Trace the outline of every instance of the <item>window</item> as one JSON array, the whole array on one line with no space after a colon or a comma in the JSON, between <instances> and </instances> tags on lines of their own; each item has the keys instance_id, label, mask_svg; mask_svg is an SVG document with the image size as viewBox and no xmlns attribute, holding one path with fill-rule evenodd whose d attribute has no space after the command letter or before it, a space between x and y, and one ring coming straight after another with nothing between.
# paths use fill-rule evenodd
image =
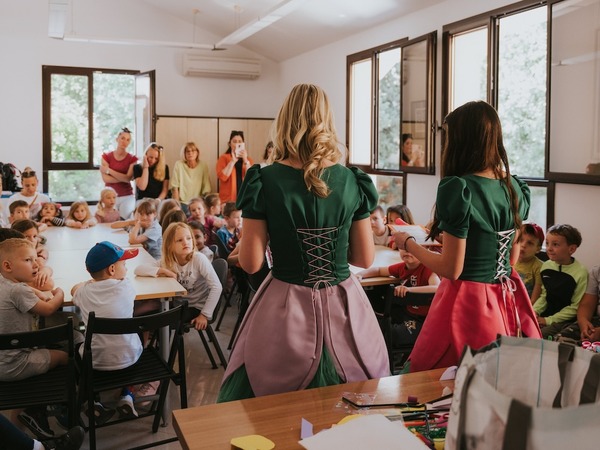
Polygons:
<instances>
[{"instance_id":1,"label":"window","mask_svg":"<svg viewBox=\"0 0 600 450\"><path fill-rule=\"evenodd\" d=\"M509 157L511 172L529 183L532 193L532 205L529 219L543 226L553 223L553 208L547 207L554 203L553 185L546 180L546 145L547 89L548 83L547 66L548 6L533 1L519 3L517 8L510 6L444 27L444 47L448 63L444 70L443 97L444 115L464 103L474 100L486 100L496 108L502 123L504 144Z\"/></svg>"},{"instance_id":2,"label":"window","mask_svg":"<svg viewBox=\"0 0 600 450\"><path fill-rule=\"evenodd\" d=\"M359 166L369 173L388 176L404 176L404 172L434 173L432 123L434 104L434 59L436 32L411 40L403 39L352 55L347 58L348 89L347 136L350 163Z\"/></svg>"},{"instance_id":3,"label":"window","mask_svg":"<svg viewBox=\"0 0 600 450\"><path fill-rule=\"evenodd\" d=\"M139 154L154 134L153 128L154 106L152 102L154 88L153 73L137 75L137 72L125 71L43 66L43 121L44 125L43 144L43 188L55 202L69 203L76 200L97 201L100 191L104 185L97 170L103 152L114 149L116 136L121 128L126 127L133 131L131 151Z\"/></svg>"}]
</instances>

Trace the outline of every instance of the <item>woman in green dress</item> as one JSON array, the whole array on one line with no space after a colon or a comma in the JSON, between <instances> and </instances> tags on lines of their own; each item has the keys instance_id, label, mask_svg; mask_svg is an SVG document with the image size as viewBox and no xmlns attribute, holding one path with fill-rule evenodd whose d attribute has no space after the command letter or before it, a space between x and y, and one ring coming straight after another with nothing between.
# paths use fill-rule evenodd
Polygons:
<instances>
[{"instance_id":1,"label":"woman in green dress","mask_svg":"<svg viewBox=\"0 0 600 450\"><path fill-rule=\"evenodd\" d=\"M218 400L220 402L380 377L390 374L385 344L371 306L357 278L351 275L348 264L366 268L372 264L375 252L368 216L377 204L378 196L370 177L356 168L350 169L337 163L341 157L332 114L325 93L315 85L296 85L284 102L274 125L274 164L262 168L257 164L248 171L237 201L237 207L243 211L244 225L238 260L246 272L255 274L262 266L268 241L273 259L272 271L254 296L235 341Z\"/></svg>"},{"instance_id":2,"label":"woman in green dress","mask_svg":"<svg viewBox=\"0 0 600 450\"><path fill-rule=\"evenodd\" d=\"M444 122L446 133L445 146L442 152L441 179L438 187L435 218L430 237L443 232L443 250L441 254L432 252L416 243L413 237L404 232L395 233L394 238L398 248L409 252L442 278L428 314L410 357L410 371L417 371L457 365L465 345L478 349L495 340L498 334L515 336L542 337L526 290L518 274L511 267L517 261L520 246L514 244L522 220L527 218L530 202L530 190L524 182L511 175L507 155L503 145L501 126L497 113L489 104L480 101L467 103L451 112Z\"/></svg>"}]
</instances>

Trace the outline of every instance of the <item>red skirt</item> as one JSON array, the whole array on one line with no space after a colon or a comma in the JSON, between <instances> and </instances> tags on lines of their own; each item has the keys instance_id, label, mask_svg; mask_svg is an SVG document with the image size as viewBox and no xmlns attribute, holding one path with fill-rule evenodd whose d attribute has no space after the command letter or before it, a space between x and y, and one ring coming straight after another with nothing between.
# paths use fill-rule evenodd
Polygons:
<instances>
[{"instance_id":1,"label":"red skirt","mask_svg":"<svg viewBox=\"0 0 600 450\"><path fill-rule=\"evenodd\" d=\"M541 338L541 333L525 287L514 269L509 279L514 283L515 291L505 289L506 285L459 280L453 281L446 279L442 280L420 333L410 356L410 371L413 372L457 365L465 345L477 349L487 345L496 339L498 334L504 335L517 336L519 331L518 322L523 336L534 338Z\"/></svg>"}]
</instances>

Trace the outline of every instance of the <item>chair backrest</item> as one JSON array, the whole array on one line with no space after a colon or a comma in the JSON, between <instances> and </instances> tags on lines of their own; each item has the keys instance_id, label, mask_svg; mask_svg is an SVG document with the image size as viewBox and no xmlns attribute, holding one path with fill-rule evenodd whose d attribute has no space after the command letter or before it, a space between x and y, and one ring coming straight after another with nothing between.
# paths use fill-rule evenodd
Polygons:
<instances>
[{"instance_id":1,"label":"chair backrest","mask_svg":"<svg viewBox=\"0 0 600 450\"><path fill-rule=\"evenodd\" d=\"M228 264L226 260L221 258L216 258L218 259L213 259L212 264L213 267L218 276L222 286L225 287L227 282L228 270Z\"/></svg>"},{"instance_id":2,"label":"chair backrest","mask_svg":"<svg viewBox=\"0 0 600 450\"><path fill-rule=\"evenodd\" d=\"M392 306L430 306L435 294L436 293L427 293L409 292L403 297L398 297L394 296L395 285L392 284L387 287L385 298L384 316L389 316L391 313Z\"/></svg>"},{"instance_id":3,"label":"chair backrest","mask_svg":"<svg viewBox=\"0 0 600 450\"><path fill-rule=\"evenodd\" d=\"M207 245L209 246L207 247L213 252L214 256L214 258L221 258L221 256L219 253L218 247L216 244Z\"/></svg>"},{"instance_id":4,"label":"chair backrest","mask_svg":"<svg viewBox=\"0 0 600 450\"><path fill-rule=\"evenodd\" d=\"M130 318L108 318L96 317L94 310L89 314L84 345L84 352L83 359L85 364L91 364L92 354L92 339L94 334L106 334L110 335L125 334L138 334L148 331L154 331L167 326L175 330L177 336L183 336L184 330L183 318L187 311L187 301L183 301L178 307L166 311L148 315ZM169 358L169 366L174 359L177 352L177 346L173 344Z\"/></svg>"},{"instance_id":5,"label":"chair backrest","mask_svg":"<svg viewBox=\"0 0 600 450\"><path fill-rule=\"evenodd\" d=\"M69 356L73 356L73 330L72 317L65 324L33 331L12 333L4 334L0 334L0 350L6 350L27 348L40 347L66 341L68 342Z\"/></svg>"},{"instance_id":6,"label":"chair backrest","mask_svg":"<svg viewBox=\"0 0 600 450\"><path fill-rule=\"evenodd\" d=\"M222 258L226 259L229 255L230 251L225 244L214 230L211 231L212 240L217 246L220 259L221 258Z\"/></svg>"}]
</instances>

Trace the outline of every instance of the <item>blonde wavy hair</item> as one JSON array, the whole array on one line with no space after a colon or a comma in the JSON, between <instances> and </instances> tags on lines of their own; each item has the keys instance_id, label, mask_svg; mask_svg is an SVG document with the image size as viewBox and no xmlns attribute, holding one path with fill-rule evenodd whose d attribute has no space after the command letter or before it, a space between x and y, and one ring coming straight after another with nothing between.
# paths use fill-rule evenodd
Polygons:
<instances>
[{"instance_id":1,"label":"blonde wavy hair","mask_svg":"<svg viewBox=\"0 0 600 450\"><path fill-rule=\"evenodd\" d=\"M165 170L166 165L163 146L156 143L152 143L145 149L145 155L151 150L156 150L158 153L158 159L153 172L153 178L160 182L164 181L166 174L166 168Z\"/></svg>"},{"instance_id":2,"label":"blonde wavy hair","mask_svg":"<svg viewBox=\"0 0 600 450\"><path fill-rule=\"evenodd\" d=\"M186 262L189 262L193 256L196 249L196 243L192 229L187 223L181 222L172 222L163 232L162 251L161 266L174 272L178 263L177 262L176 257L172 249L174 245L176 232L180 229L187 229L192 237L192 250L188 256Z\"/></svg>"},{"instance_id":3,"label":"blonde wavy hair","mask_svg":"<svg viewBox=\"0 0 600 450\"><path fill-rule=\"evenodd\" d=\"M274 123L272 130L272 140L274 144L271 161L279 161L291 158L299 160L302 165L305 183L308 190L319 197L324 198L328 196L330 192L328 184L321 178L327 162L337 163L342 156L339 148L340 144L335 130L334 121L327 96L323 90L317 86L310 84L300 84L295 86L285 100Z\"/></svg>"}]
</instances>

